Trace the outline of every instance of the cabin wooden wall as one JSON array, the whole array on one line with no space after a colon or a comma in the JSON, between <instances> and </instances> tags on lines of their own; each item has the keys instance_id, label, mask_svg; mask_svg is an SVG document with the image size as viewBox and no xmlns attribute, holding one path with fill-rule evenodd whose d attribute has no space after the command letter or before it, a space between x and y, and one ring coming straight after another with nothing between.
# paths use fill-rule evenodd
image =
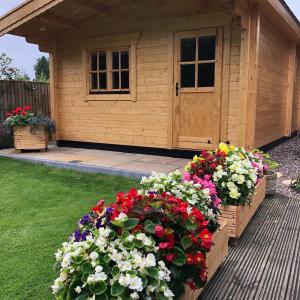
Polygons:
<instances>
[{"instance_id":1,"label":"cabin wooden wall","mask_svg":"<svg viewBox=\"0 0 300 300\"><path fill-rule=\"evenodd\" d=\"M255 147L263 146L286 135L287 87L289 63L290 45L290 41L267 19L262 14L261 18L259 46L258 55L259 55L258 66L257 98L256 105L255 140Z\"/></svg>"},{"instance_id":2,"label":"cabin wooden wall","mask_svg":"<svg viewBox=\"0 0 300 300\"><path fill-rule=\"evenodd\" d=\"M230 25L233 16L228 8L218 11L217 7L216 12L207 11L202 15L182 16L174 17L175 13L171 12L173 16L170 20L156 16L153 20L148 18L143 21L130 21L115 23L105 23L99 30L98 36L95 35L96 28L91 29L90 36L81 32L74 34L59 34L56 40L57 70L57 116L59 125L58 136L59 140L66 140L103 143L165 148L172 148L172 96L174 92L173 71L173 62L172 33L182 31L226 25ZM81 39L96 36L97 40L102 36L118 35L122 34L126 40L126 35L138 30L142 33L137 43L137 101L84 101L83 94L84 77L82 64ZM231 29L230 78L229 89L228 126L227 134L230 141L237 143L239 120L237 116L239 109L238 97L240 32L238 27L234 24ZM179 7L182 15L186 7ZM197 1L193 1L193 6L199 5ZM190 6L189 11L194 9Z\"/></svg>"},{"instance_id":3,"label":"cabin wooden wall","mask_svg":"<svg viewBox=\"0 0 300 300\"><path fill-rule=\"evenodd\" d=\"M292 120L292 132L293 132L300 129L300 50L298 47L297 51L296 70L295 80L294 93L293 101Z\"/></svg>"},{"instance_id":4,"label":"cabin wooden wall","mask_svg":"<svg viewBox=\"0 0 300 300\"><path fill-rule=\"evenodd\" d=\"M233 144L237 145L239 144L240 126L241 111L240 90L240 70L241 38L241 29L234 21L231 25L231 36L230 59L230 65L229 88L229 92L228 115L228 141Z\"/></svg>"},{"instance_id":5,"label":"cabin wooden wall","mask_svg":"<svg viewBox=\"0 0 300 300\"><path fill-rule=\"evenodd\" d=\"M84 78L82 68L82 62L80 45L73 42L70 47L62 42L58 44L58 69L59 125L59 139L70 140L143 146L156 147L167 147L168 135L168 103L169 97L168 74L168 51L169 47L168 32L143 32L137 46L137 101L83 101L82 92Z\"/></svg>"}]
</instances>

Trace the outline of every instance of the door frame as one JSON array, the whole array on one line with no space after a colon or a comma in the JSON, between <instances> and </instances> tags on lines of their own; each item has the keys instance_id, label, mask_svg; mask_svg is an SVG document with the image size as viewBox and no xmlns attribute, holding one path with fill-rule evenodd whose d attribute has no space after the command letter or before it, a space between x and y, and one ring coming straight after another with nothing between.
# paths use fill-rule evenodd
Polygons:
<instances>
[{"instance_id":1,"label":"door frame","mask_svg":"<svg viewBox=\"0 0 300 300\"><path fill-rule=\"evenodd\" d=\"M218 26L220 27L203 28L185 31L175 32L173 35L172 49L173 53L169 55L173 58L172 77L172 84L173 82L172 91L172 135L172 149L183 149L178 147L179 143L179 126L178 122L180 99L180 88L177 96L176 83L179 83L180 76L179 73L179 62L180 48L178 43L180 39L186 37L200 33L204 35L209 35L216 34L216 45L215 68L215 86L207 88L198 88L200 93L205 93L214 91L215 97L215 106L213 118L218 124L214 129L213 135L214 139L214 143L212 145L211 149L217 148L221 138L221 121L224 117L222 116L221 107L223 108L222 99L222 86L223 54L223 46L224 26ZM227 127L227 124L223 125Z\"/></svg>"}]
</instances>

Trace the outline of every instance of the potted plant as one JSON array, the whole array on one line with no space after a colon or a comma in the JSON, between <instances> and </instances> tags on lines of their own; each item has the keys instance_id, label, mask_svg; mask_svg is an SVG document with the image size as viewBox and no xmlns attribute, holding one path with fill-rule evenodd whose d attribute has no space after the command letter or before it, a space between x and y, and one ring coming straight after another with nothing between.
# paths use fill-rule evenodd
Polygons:
<instances>
[{"instance_id":1,"label":"potted plant","mask_svg":"<svg viewBox=\"0 0 300 300\"><path fill-rule=\"evenodd\" d=\"M218 196L221 200L220 211L221 215L219 219L228 222L228 236L234 238L239 238L264 198L266 183L263 173L263 162L251 152L247 151L243 148L234 147L233 145L228 146L222 142L216 151L202 151L200 155L193 158L193 161L188 164L186 168L188 174L195 183L200 182L203 178L210 179L214 182Z\"/></svg>"},{"instance_id":2,"label":"potted plant","mask_svg":"<svg viewBox=\"0 0 300 300\"><path fill-rule=\"evenodd\" d=\"M26 106L24 107L18 107L14 109L10 112L6 114L7 118L4 122L5 126L11 131L13 132L14 138L14 145L16 150L47 150L48 146L48 140L51 135L55 130L55 125L53 121L49 118L40 113L34 114L31 111L32 106Z\"/></svg>"},{"instance_id":3,"label":"potted plant","mask_svg":"<svg viewBox=\"0 0 300 300\"><path fill-rule=\"evenodd\" d=\"M300 193L300 174L298 174L296 178L293 182L291 186L296 192Z\"/></svg>"},{"instance_id":4,"label":"potted plant","mask_svg":"<svg viewBox=\"0 0 300 300\"><path fill-rule=\"evenodd\" d=\"M266 177L266 194L268 195L272 195L275 193L277 182L277 174L275 170L281 165L272 159L270 154L264 152L257 149L253 150L253 152L255 156L257 156L264 161L264 173Z\"/></svg>"}]
</instances>

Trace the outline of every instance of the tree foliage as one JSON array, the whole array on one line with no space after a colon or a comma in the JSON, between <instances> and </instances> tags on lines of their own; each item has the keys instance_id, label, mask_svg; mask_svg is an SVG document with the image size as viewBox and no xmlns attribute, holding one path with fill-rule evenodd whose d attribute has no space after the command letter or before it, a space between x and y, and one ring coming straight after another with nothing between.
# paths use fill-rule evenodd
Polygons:
<instances>
[{"instance_id":1,"label":"tree foliage","mask_svg":"<svg viewBox=\"0 0 300 300\"><path fill-rule=\"evenodd\" d=\"M29 76L26 73L22 72L17 68L12 66L12 59L5 53L0 53L0 80L19 80L26 81L30 80Z\"/></svg>"},{"instance_id":2,"label":"tree foliage","mask_svg":"<svg viewBox=\"0 0 300 300\"><path fill-rule=\"evenodd\" d=\"M49 74L49 59L44 56L38 58L36 64L34 65L35 75L35 79L38 81L44 82L48 82L49 80L50 75Z\"/></svg>"}]
</instances>

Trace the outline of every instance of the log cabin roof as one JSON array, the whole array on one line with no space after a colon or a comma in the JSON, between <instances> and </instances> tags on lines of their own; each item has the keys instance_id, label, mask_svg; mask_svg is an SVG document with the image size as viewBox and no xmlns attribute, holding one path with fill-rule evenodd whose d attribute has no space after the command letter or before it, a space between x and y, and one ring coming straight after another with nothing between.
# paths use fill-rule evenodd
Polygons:
<instances>
[{"instance_id":1,"label":"log cabin roof","mask_svg":"<svg viewBox=\"0 0 300 300\"><path fill-rule=\"evenodd\" d=\"M172 6L174 2L167 0L149 0L145 1L131 0L112 0L108 1L98 0L27 0L0 18L0 37L8 33L26 38L28 42L39 44L42 49L49 52L49 46L54 35L64 30L82 31L96 21L110 19L116 11L129 13L129 18L133 7L141 7L153 1L153 7L159 10L168 5ZM300 24L298 20L283 0L248 0L251 2L259 2L263 13L273 20L275 25L291 39L299 43L300 39ZM210 2L217 2L224 6L226 4L230 5L235 16L241 18L248 20L245 13L248 2L244 0L211 0ZM199 9L207 9L208 0L192 0L199 3ZM127 6L132 8L130 9L122 9ZM244 28L245 21L240 25Z\"/></svg>"}]
</instances>

